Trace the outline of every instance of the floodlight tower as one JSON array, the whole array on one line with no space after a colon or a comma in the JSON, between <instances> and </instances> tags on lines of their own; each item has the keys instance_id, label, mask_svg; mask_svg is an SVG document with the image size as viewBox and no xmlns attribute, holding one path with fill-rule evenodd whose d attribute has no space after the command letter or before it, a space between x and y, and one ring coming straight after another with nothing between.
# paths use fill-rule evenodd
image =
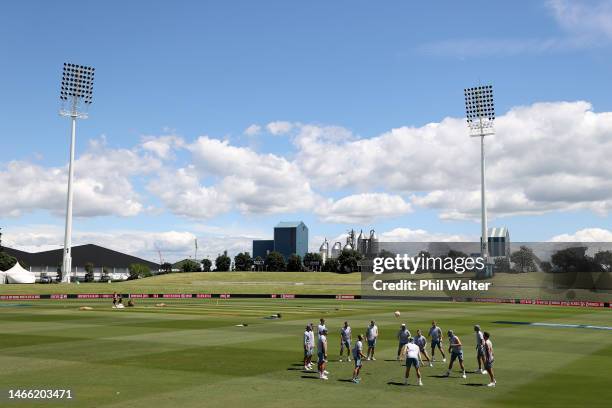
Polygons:
<instances>
[{"instance_id":1,"label":"floodlight tower","mask_svg":"<svg viewBox=\"0 0 612 408\"><path fill-rule=\"evenodd\" d=\"M464 89L466 113L466 117L471 137L480 137L481 145L481 223L482 230L481 234L481 256L485 259L485 263L489 264L487 218L485 172L485 161L484 138L495 133L493 123L494 125L495 115L492 85L487 85L468 88Z\"/></svg>"},{"instance_id":2,"label":"floodlight tower","mask_svg":"<svg viewBox=\"0 0 612 408\"><path fill-rule=\"evenodd\" d=\"M62 268L62 282L70 282L71 266L71 246L72 224L73 192L74 162L76 134L76 119L87 119L87 109L92 101L94 74L95 68L69 63L64 63L60 95L61 104L60 115L71 118L72 126L70 148L70 155L68 179L67 202L65 230L64 248Z\"/></svg>"}]
</instances>

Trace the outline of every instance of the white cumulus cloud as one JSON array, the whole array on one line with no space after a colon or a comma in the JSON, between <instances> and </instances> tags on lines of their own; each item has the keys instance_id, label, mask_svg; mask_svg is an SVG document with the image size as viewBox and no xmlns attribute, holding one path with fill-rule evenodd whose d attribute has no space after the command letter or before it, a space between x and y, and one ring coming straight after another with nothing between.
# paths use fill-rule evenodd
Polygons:
<instances>
[{"instance_id":1,"label":"white cumulus cloud","mask_svg":"<svg viewBox=\"0 0 612 408\"><path fill-rule=\"evenodd\" d=\"M268 132L274 135L283 135L288 133L293 129L294 125L293 123L286 121L274 121L274 122L267 123L266 128Z\"/></svg>"},{"instance_id":2,"label":"white cumulus cloud","mask_svg":"<svg viewBox=\"0 0 612 408\"><path fill-rule=\"evenodd\" d=\"M252 124L246 128L243 133L248 136L253 136L258 135L261 131L261 126L256 124Z\"/></svg>"},{"instance_id":3,"label":"white cumulus cloud","mask_svg":"<svg viewBox=\"0 0 612 408\"><path fill-rule=\"evenodd\" d=\"M552 237L549 241L556 242L612 242L612 231L606 229L598 228L585 228L574 233L568 234L562 234Z\"/></svg>"},{"instance_id":4,"label":"white cumulus cloud","mask_svg":"<svg viewBox=\"0 0 612 408\"><path fill-rule=\"evenodd\" d=\"M315 211L324 222L343 223L366 223L379 218L400 216L412 211L410 204L404 200L401 196L382 193L363 193L344 197L338 200L329 199L318 206Z\"/></svg>"}]
</instances>

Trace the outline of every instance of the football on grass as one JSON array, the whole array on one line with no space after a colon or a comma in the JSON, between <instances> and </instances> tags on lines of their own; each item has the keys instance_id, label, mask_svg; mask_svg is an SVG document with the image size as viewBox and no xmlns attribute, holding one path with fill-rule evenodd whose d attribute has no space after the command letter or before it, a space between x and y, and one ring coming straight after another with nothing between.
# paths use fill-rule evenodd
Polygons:
<instances>
[{"instance_id":1,"label":"football on grass","mask_svg":"<svg viewBox=\"0 0 612 408\"><path fill-rule=\"evenodd\" d=\"M396 318L400 316L400 311L395 311L394 314Z\"/></svg>"}]
</instances>

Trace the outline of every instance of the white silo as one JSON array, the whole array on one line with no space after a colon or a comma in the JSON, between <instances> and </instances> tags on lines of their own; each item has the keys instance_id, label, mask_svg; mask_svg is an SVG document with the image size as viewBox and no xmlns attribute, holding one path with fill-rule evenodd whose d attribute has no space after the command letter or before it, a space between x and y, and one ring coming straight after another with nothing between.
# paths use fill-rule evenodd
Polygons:
<instances>
[{"instance_id":1,"label":"white silo","mask_svg":"<svg viewBox=\"0 0 612 408\"><path fill-rule=\"evenodd\" d=\"M362 230L360 230L360 233L357 239L357 251L359 251L364 256L367 252L367 240L364 235Z\"/></svg>"},{"instance_id":2,"label":"white silo","mask_svg":"<svg viewBox=\"0 0 612 408\"><path fill-rule=\"evenodd\" d=\"M341 242L335 242L332 248L331 253L331 258L337 258L340 254L342 250L342 246Z\"/></svg>"},{"instance_id":3,"label":"white silo","mask_svg":"<svg viewBox=\"0 0 612 408\"><path fill-rule=\"evenodd\" d=\"M325 237L325 239L321 246L320 245L319 253L321 256L323 264L326 262L329 256L329 245L327 240Z\"/></svg>"},{"instance_id":4,"label":"white silo","mask_svg":"<svg viewBox=\"0 0 612 408\"><path fill-rule=\"evenodd\" d=\"M379 250L379 242L374 229L372 229L371 231L370 229L369 246L369 253L372 254L378 254Z\"/></svg>"}]
</instances>

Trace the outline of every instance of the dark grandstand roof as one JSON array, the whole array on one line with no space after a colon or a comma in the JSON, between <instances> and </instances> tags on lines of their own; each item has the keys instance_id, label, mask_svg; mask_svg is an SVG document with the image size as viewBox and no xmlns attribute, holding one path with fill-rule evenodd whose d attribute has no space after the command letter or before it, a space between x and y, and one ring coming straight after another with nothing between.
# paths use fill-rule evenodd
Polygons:
<instances>
[{"instance_id":1,"label":"dark grandstand roof","mask_svg":"<svg viewBox=\"0 0 612 408\"><path fill-rule=\"evenodd\" d=\"M84 267L86 263L92 263L94 267L121 268L125 268L132 264L137 263L146 265L153 269L158 269L159 265L153 262L106 248L92 244L72 246L72 266ZM6 253L15 257L23 264L30 266L60 266L62 263L63 253L63 249L54 250L32 253L22 251L10 248L4 247L1 249Z\"/></svg>"}]
</instances>

